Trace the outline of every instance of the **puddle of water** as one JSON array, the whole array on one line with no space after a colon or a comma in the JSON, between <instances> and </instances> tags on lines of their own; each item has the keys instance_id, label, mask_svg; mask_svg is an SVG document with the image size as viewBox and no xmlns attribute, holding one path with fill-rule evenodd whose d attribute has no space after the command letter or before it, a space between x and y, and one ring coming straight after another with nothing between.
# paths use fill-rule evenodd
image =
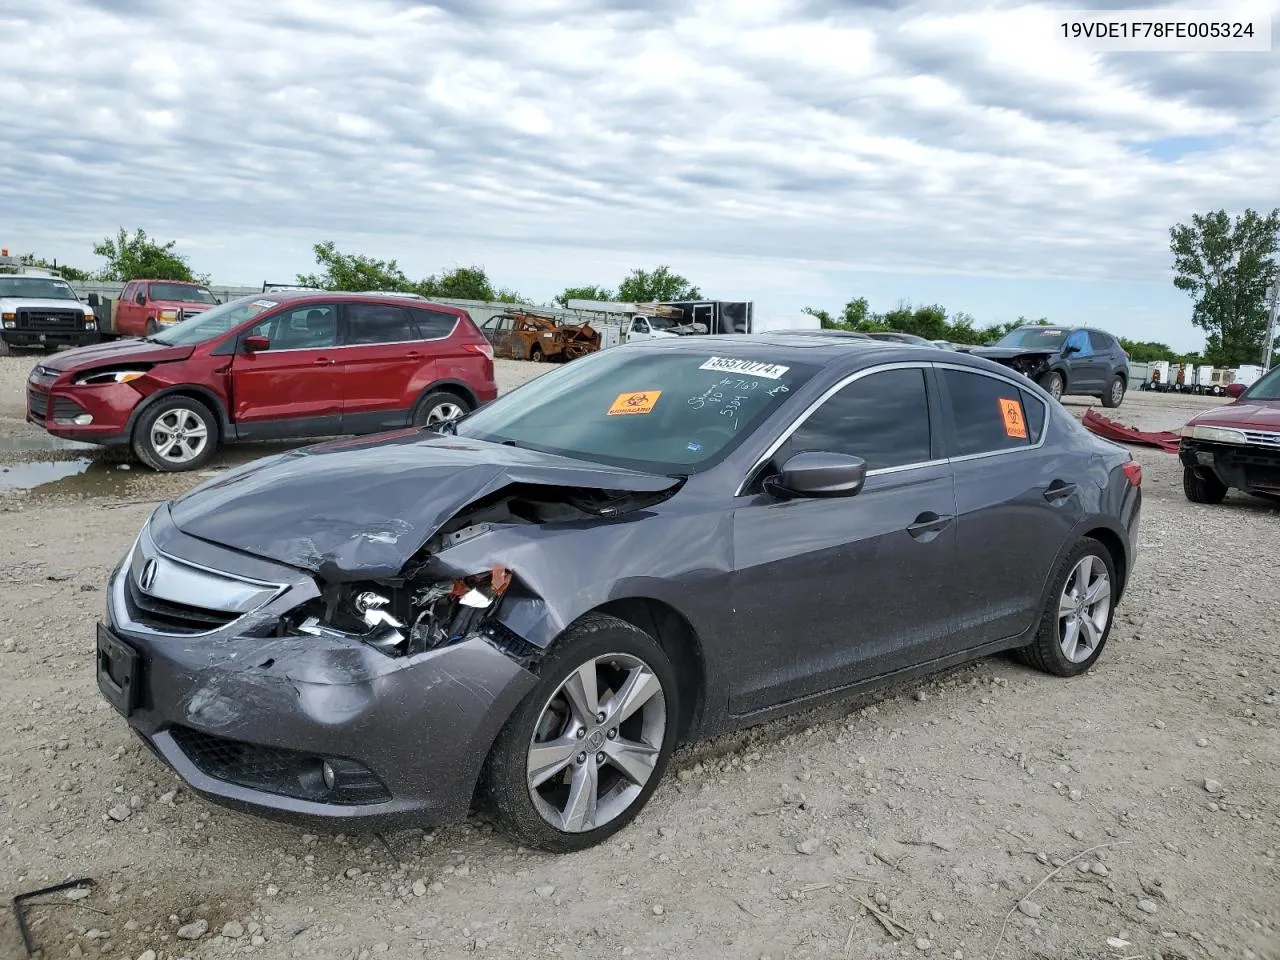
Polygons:
<instances>
[{"instance_id":1,"label":"puddle of water","mask_svg":"<svg viewBox=\"0 0 1280 960\"><path fill-rule=\"evenodd\" d=\"M0 492L27 490L46 484L84 474L94 462L87 458L77 458L65 460L28 462L0 466Z\"/></svg>"},{"instance_id":2,"label":"puddle of water","mask_svg":"<svg viewBox=\"0 0 1280 960\"><path fill-rule=\"evenodd\" d=\"M46 434L31 436L0 436L0 454L17 454L66 451L85 451L100 449L94 445L64 439Z\"/></svg>"}]
</instances>

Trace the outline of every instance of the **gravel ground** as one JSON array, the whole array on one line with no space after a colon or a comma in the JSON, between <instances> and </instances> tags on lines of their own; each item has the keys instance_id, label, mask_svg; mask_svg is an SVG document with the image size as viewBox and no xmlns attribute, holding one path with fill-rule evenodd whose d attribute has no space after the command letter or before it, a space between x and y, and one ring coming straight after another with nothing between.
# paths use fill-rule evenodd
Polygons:
<instances>
[{"instance_id":1,"label":"gravel ground","mask_svg":"<svg viewBox=\"0 0 1280 960\"><path fill-rule=\"evenodd\" d=\"M34 452L40 434L21 422L23 382L32 358L2 358L0 367L0 483L49 482L0 497L3 606L0 610L0 711L10 727L0 752L0 894L6 896L83 875L98 880L87 896L31 908L32 926L48 957L209 958L244 956L357 959L380 956L816 958L939 957L1280 957L1280 742L1277 738L1280 511L1235 494L1218 508L1186 502L1175 457L1137 448L1145 473L1141 555L1106 652L1095 671L1068 682L1035 673L999 656L902 689L680 750L666 781L634 825L600 848L559 859L515 848L480 819L438 829L373 836L319 836L212 807L192 795L134 739L96 692L91 639L106 576L154 504L199 480L118 468L74 451ZM1152 429L1173 429L1213 400L1133 394L1118 419ZM0 957L21 956L16 926L8 914L0 922ZM499 363L503 387L540 372L533 364ZM257 447L221 456L215 468L263 452ZM902 924L893 937L868 907Z\"/></svg>"}]
</instances>

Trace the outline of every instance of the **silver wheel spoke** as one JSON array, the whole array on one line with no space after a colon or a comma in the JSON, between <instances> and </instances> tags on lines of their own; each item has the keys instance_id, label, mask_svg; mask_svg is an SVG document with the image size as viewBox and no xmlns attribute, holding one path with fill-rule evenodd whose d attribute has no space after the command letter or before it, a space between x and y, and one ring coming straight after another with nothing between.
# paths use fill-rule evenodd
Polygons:
<instances>
[{"instance_id":1,"label":"silver wheel spoke","mask_svg":"<svg viewBox=\"0 0 1280 960\"><path fill-rule=\"evenodd\" d=\"M535 743L529 752L527 766L529 787L537 787L561 772L568 766L577 751L581 750L581 744L575 739L562 738L545 743Z\"/></svg>"},{"instance_id":2,"label":"silver wheel spoke","mask_svg":"<svg viewBox=\"0 0 1280 960\"><path fill-rule=\"evenodd\" d=\"M1100 639L1101 633L1093 619L1087 616L1079 619L1080 632L1084 647L1091 651L1096 648Z\"/></svg>"},{"instance_id":3,"label":"silver wheel spoke","mask_svg":"<svg viewBox=\"0 0 1280 960\"><path fill-rule=\"evenodd\" d=\"M582 725L593 725L597 723L597 715L599 711L599 703L596 668L594 661L583 666L566 680L563 689L575 717Z\"/></svg>"},{"instance_id":4,"label":"silver wheel spoke","mask_svg":"<svg viewBox=\"0 0 1280 960\"><path fill-rule=\"evenodd\" d=\"M622 773L629 781L637 786L643 786L648 780L657 761L658 749L645 744L627 740L618 739L605 744L604 752L607 762Z\"/></svg>"},{"instance_id":5,"label":"silver wheel spoke","mask_svg":"<svg viewBox=\"0 0 1280 960\"><path fill-rule=\"evenodd\" d=\"M1091 608L1101 601L1109 600L1111 591L1109 581L1106 577L1099 577L1097 581L1089 588L1085 594L1085 603Z\"/></svg>"},{"instance_id":6,"label":"silver wheel spoke","mask_svg":"<svg viewBox=\"0 0 1280 960\"><path fill-rule=\"evenodd\" d=\"M1073 616L1067 618L1063 632L1062 643L1062 648L1068 660L1075 661L1078 652L1080 629L1080 618Z\"/></svg>"},{"instance_id":7,"label":"silver wheel spoke","mask_svg":"<svg viewBox=\"0 0 1280 960\"><path fill-rule=\"evenodd\" d=\"M1075 599L1069 591L1064 593L1060 599L1059 610L1058 612L1059 618L1069 617L1075 615Z\"/></svg>"},{"instance_id":8,"label":"silver wheel spoke","mask_svg":"<svg viewBox=\"0 0 1280 960\"><path fill-rule=\"evenodd\" d=\"M630 717L652 697L661 692L661 685L654 674L645 667L635 667L628 675L620 690L611 698L605 708L611 724L620 724Z\"/></svg>"},{"instance_id":9,"label":"silver wheel spoke","mask_svg":"<svg viewBox=\"0 0 1280 960\"><path fill-rule=\"evenodd\" d=\"M578 832L591 829L595 824L596 811L598 802L598 768L593 755L573 772L568 802L562 814L562 824L565 831Z\"/></svg>"}]
</instances>

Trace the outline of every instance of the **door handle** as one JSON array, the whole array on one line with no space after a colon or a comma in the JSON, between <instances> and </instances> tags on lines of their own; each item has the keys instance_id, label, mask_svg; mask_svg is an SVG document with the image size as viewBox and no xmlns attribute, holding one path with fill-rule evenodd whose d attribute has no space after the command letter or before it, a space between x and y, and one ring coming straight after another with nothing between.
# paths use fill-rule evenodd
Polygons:
<instances>
[{"instance_id":1,"label":"door handle","mask_svg":"<svg viewBox=\"0 0 1280 960\"><path fill-rule=\"evenodd\" d=\"M335 362L331 359L327 358L318 358L313 361L313 365L318 366L324 366L331 365Z\"/></svg>"},{"instance_id":2,"label":"door handle","mask_svg":"<svg viewBox=\"0 0 1280 960\"><path fill-rule=\"evenodd\" d=\"M914 538L919 539L941 531L953 521L954 517L950 515L938 515L930 510L919 515L912 524L907 527L906 531Z\"/></svg>"},{"instance_id":3,"label":"door handle","mask_svg":"<svg viewBox=\"0 0 1280 960\"><path fill-rule=\"evenodd\" d=\"M406 354L407 359L414 360L420 359L422 355L421 352L413 351Z\"/></svg>"},{"instance_id":4,"label":"door handle","mask_svg":"<svg viewBox=\"0 0 1280 960\"><path fill-rule=\"evenodd\" d=\"M1054 480L1045 491L1043 495L1045 499L1051 503L1057 503L1062 501L1071 496L1077 489L1076 484L1072 483L1067 483L1060 480Z\"/></svg>"}]
</instances>

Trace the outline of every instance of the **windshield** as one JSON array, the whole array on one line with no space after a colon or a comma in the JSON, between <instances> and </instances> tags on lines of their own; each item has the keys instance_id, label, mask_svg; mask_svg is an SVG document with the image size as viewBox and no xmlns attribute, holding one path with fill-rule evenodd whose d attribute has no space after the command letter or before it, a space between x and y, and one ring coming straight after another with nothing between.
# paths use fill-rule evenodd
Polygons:
<instances>
[{"instance_id":1,"label":"windshield","mask_svg":"<svg viewBox=\"0 0 1280 960\"><path fill-rule=\"evenodd\" d=\"M204 287L173 283L151 283L150 288L150 296L152 300L189 302L209 304L214 304L216 301L212 293Z\"/></svg>"},{"instance_id":2,"label":"windshield","mask_svg":"<svg viewBox=\"0 0 1280 960\"><path fill-rule=\"evenodd\" d=\"M1054 350L1061 348L1068 331L1062 328L1042 327L1031 327L1017 329L1007 334L993 345L1000 347L1007 347Z\"/></svg>"},{"instance_id":3,"label":"windshield","mask_svg":"<svg viewBox=\"0 0 1280 960\"><path fill-rule=\"evenodd\" d=\"M150 338L156 342L172 345L192 345L206 342L226 333L255 316L278 305L278 301L251 295L215 307L181 322Z\"/></svg>"},{"instance_id":4,"label":"windshield","mask_svg":"<svg viewBox=\"0 0 1280 960\"><path fill-rule=\"evenodd\" d=\"M1251 400L1280 400L1280 366L1276 366L1246 390L1242 397Z\"/></svg>"},{"instance_id":5,"label":"windshield","mask_svg":"<svg viewBox=\"0 0 1280 960\"><path fill-rule=\"evenodd\" d=\"M690 473L707 468L724 457L813 374L813 367L795 364L783 365L740 357L680 351L637 351L627 347L617 347L579 359L504 395L457 423L457 435L658 473Z\"/></svg>"},{"instance_id":6,"label":"windshield","mask_svg":"<svg viewBox=\"0 0 1280 960\"><path fill-rule=\"evenodd\" d=\"M52 278L13 276L0 276L0 297L27 299L59 299L78 300L77 296L69 285L64 281Z\"/></svg>"}]
</instances>

